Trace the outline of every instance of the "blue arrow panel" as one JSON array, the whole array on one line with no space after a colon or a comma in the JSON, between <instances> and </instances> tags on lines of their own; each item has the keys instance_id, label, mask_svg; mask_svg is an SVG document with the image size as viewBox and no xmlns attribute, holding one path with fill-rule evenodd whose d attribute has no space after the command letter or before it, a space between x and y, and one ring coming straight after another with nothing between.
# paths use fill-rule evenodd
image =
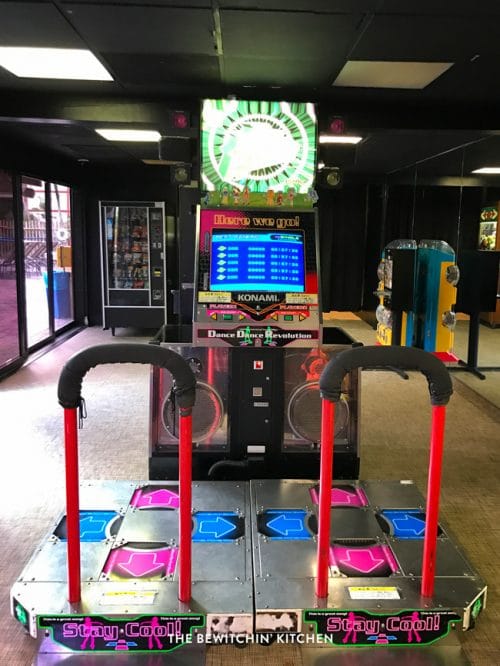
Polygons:
<instances>
[{"instance_id":1,"label":"blue arrow panel","mask_svg":"<svg viewBox=\"0 0 500 666\"><path fill-rule=\"evenodd\" d=\"M384 510L380 513L388 524L390 534L396 538L401 539L423 539L425 530L425 514L420 510Z\"/></svg>"},{"instance_id":2,"label":"blue arrow panel","mask_svg":"<svg viewBox=\"0 0 500 666\"><path fill-rule=\"evenodd\" d=\"M97 510L93 511L80 511L80 542L100 542L105 540L109 537L115 535L122 517L114 511ZM67 537L66 516L64 516L54 532L54 535L62 541L66 541ZM120 521L116 520L120 517Z\"/></svg>"},{"instance_id":3,"label":"blue arrow panel","mask_svg":"<svg viewBox=\"0 0 500 666\"><path fill-rule=\"evenodd\" d=\"M263 512L259 517L259 531L274 540L304 540L311 539L312 536L306 525L306 520L308 515L305 510L288 509L270 509Z\"/></svg>"},{"instance_id":4,"label":"blue arrow panel","mask_svg":"<svg viewBox=\"0 0 500 666\"><path fill-rule=\"evenodd\" d=\"M240 537L244 534L244 519L234 512L207 511L207 512L200 511L194 514L194 529L192 537L193 542L230 542Z\"/></svg>"}]
</instances>

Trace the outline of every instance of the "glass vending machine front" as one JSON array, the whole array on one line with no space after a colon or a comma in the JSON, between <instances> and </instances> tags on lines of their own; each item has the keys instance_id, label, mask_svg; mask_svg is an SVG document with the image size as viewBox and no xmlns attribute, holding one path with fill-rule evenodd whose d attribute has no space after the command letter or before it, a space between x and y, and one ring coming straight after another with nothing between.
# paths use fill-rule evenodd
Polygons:
<instances>
[{"instance_id":1,"label":"glass vending machine front","mask_svg":"<svg viewBox=\"0 0 500 666\"><path fill-rule=\"evenodd\" d=\"M110 292L114 290L140 290L144 292L144 305L149 304L149 273L148 208L117 206L107 206L105 215L106 219L108 284ZM119 294L110 294L110 306L116 299L123 301Z\"/></svg>"}]
</instances>

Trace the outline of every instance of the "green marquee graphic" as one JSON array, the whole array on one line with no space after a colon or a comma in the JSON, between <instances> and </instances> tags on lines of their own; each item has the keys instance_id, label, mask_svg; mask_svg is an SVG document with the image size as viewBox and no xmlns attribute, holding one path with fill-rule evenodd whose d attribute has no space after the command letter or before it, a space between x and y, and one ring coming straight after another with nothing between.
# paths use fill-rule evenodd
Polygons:
<instances>
[{"instance_id":1,"label":"green marquee graphic","mask_svg":"<svg viewBox=\"0 0 500 666\"><path fill-rule=\"evenodd\" d=\"M271 190L285 194L307 194L313 185L316 165L316 137L317 125L314 105L310 103L228 100L203 100L201 128L202 187L209 192L221 191L225 188L235 188L241 192L264 193Z\"/></svg>"}]
</instances>

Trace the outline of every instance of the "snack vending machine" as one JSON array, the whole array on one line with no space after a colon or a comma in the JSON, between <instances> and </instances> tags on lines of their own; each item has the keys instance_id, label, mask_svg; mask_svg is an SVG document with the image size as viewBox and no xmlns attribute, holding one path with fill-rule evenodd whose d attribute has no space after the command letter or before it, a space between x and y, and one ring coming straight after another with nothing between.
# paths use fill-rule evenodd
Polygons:
<instances>
[{"instance_id":1,"label":"snack vending machine","mask_svg":"<svg viewBox=\"0 0 500 666\"><path fill-rule=\"evenodd\" d=\"M135 326L145 328L158 328L166 323L166 283L165 210L163 202L100 202L101 224L103 328L111 328L113 333L116 327Z\"/></svg>"}]
</instances>

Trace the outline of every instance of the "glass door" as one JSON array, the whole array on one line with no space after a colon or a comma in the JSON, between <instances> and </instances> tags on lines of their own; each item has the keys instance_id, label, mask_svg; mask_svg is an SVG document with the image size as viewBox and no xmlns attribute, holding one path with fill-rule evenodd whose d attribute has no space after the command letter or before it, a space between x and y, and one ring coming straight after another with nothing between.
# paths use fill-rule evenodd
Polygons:
<instances>
[{"instance_id":1,"label":"glass door","mask_svg":"<svg viewBox=\"0 0 500 666\"><path fill-rule=\"evenodd\" d=\"M13 188L11 175L4 171L0 170L0 314L0 369L20 357L18 306L17 285L17 274L15 244L15 232L13 202Z\"/></svg>"},{"instance_id":2,"label":"glass door","mask_svg":"<svg viewBox=\"0 0 500 666\"><path fill-rule=\"evenodd\" d=\"M52 335L53 331L50 321L48 291L48 259L49 253L47 233L45 182L29 177L23 176L21 181L23 210L24 275L25 287L27 342L28 349Z\"/></svg>"}]
</instances>

